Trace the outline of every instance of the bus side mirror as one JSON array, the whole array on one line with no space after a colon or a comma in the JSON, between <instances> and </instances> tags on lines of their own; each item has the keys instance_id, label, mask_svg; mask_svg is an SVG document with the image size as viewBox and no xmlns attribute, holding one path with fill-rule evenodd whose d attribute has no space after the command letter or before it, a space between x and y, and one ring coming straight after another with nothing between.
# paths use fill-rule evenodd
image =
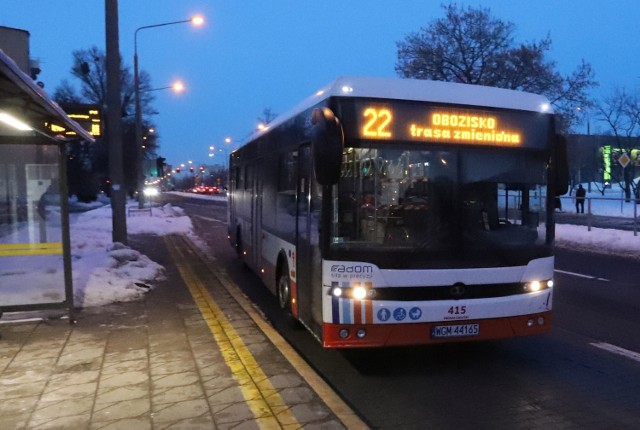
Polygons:
<instances>
[{"instance_id":1,"label":"bus side mirror","mask_svg":"<svg viewBox=\"0 0 640 430\"><path fill-rule=\"evenodd\" d=\"M569 182L568 155L567 157L567 141L565 137L561 135L556 135L556 139L552 159L553 176L555 196L565 195L568 192Z\"/></svg>"},{"instance_id":2,"label":"bus side mirror","mask_svg":"<svg viewBox=\"0 0 640 430\"><path fill-rule=\"evenodd\" d=\"M314 168L317 181L322 185L334 185L339 181L344 141L344 133L340 122L331 110L327 107L314 109L312 113L312 151L314 163Z\"/></svg>"}]
</instances>

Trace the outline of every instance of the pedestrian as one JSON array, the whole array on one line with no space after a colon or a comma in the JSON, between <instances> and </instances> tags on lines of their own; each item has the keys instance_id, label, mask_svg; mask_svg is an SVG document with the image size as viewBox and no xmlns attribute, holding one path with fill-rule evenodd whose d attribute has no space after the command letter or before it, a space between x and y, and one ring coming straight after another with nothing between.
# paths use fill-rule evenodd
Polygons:
<instances>
[{"instance_id":1,"label":"pedestrian","mask_svg":"<svg viewBox=\"0 0 640 430\"><path fill-rule=\"evenodd\" d=\"M586 190L582 187L581 183L576 191L576 212L579 213L584 213L584 203L586 195Z\"/></svg>"}]
</instances>

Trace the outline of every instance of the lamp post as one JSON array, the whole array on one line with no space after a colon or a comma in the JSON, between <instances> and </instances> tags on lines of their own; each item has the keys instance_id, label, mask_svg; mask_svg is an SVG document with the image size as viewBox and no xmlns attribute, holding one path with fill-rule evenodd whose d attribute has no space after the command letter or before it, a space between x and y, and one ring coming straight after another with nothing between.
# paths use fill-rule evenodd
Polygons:
<instances>
[{"instance_id":1,"label":"lamp post","mask_svg":"<svg viewBox=\"0 0 640 430\"><path fill-rule=\"evenodd\" d=\"M212 158L219 154L223 157L222 165L223 169L223 175L227 177L225 182L228 184L229 170L230 169L229 160L230 156L234 149L231 148L231 145L234 141L234 139L230 137L226 137L224 140L225 145L216 146L212 144L209 148L209 157Z\"/></svg>"},{"instance_id":2,"label":"lamp post","mask_svg":"<svg viewBox=\"0 0 640 430\"><path fill-rule=\"evenodd\" d=\"M105 0L106 59L107 82L106 89L106 100L107 132L109 147L109 174L111 181L110 189L112 212L112 241L127 244L126 201L126 190L124 186L122 138L120 80L121 79L120 66L119 34L118 17L118 0Z\"/></svg>"},{"instance_id":3,"label":"lamp post","mask_svg":"<svg viewBox=\"0 0 640 430\"><path fill-rule=\"evenodd\" d=\"M136 164L138 172L137 177L138 202L141 209L144 204L143 196L141 188L143 183L143 173L142 162L143 158L142 149L142 118L140 94L139 67L137 42L138 32L142 30L173 25L187 23L192 23L197 26L204 24L204 19L198 15L189 19L158 24L143 26L136 29L134 33L134 83L135 105L135 122Z\"/></svg>"}]
</instances>

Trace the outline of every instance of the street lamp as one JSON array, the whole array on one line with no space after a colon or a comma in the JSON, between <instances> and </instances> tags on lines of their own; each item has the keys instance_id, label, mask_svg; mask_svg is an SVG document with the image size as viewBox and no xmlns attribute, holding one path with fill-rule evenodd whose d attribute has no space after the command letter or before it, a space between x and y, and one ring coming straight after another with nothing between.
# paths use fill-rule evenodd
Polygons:
<instances>
[{"instance_id":1,"label":"street lamp","mask_svg":"<svg viewBox=\"0 0 640 430\"><path fill-rule=\"evenodd\" d=\"M209 147L209 157L211 158L215 157L218 152L223 158L222 164L224 169L228 169L228 159L230 152L229 147L232 141L231 137L226 137L224 141L226 145L222 145L217 147L213 145ZM226 157L223 156L226 154Z\"/></svg>"},{"instance_id":2,"label":"street lamp","mask_svg":"<svg viewBox=\"0 0 640 430\"><path fill-rule=\"evenodd\" d=\"M135 128L136 158L137 156L136 165L138 170L137 181L138 197L139 207L144 206L143 197L141 190L143 170L142 165L142 119L140 93L139 71L137 42L138 32L142 30L179 24L188 23L192 23L196 26L202 25L204 21L203 17L199 16L195 16L187 20L183 20L144 26L137 28L134 33L134 83L135 105Z\"/></svg>"},{"instance_id":3,"label":"street lamp","mask_svg":"<svg viewBox=\"0 0 640 430\"><path fill-rule=\"evenodd\" d=\"M182 81L176 81L169 86L167 86L146 90L143 92L148 92L164 90L170 89L174 91L174 92L178 94L184 91L186 87Z\"/></svg>"},{"instance_id":4,"label":"street lamp","mask_svg":"<svg viewBox=\"0 0 640 430\"><path fill-rule=\"evenodd\" d=\"M579 113L584 115L586 117L587 123L587 135L590 135L590 119L588 114L587 109L579 106L576 109Z\"/></svg>"}]
</instances>

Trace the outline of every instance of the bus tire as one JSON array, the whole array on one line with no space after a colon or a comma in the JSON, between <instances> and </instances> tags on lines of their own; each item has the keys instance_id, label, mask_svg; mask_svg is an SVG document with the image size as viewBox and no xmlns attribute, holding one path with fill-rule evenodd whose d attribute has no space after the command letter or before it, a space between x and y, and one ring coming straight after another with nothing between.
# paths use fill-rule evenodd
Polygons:
<instances>
[{"instance_id":1,"label":"bus tire","mask_svg":"<svg viewBox=\"0 0 640 430\"><path fill-rule=\"evenodd\" d=\"M285 262L280 268L277 280L277 294L278 304L284 313L284 323L289 329L298 330L302 329L304 327L297 318L293 316L292 311L291 283L290 281L288 268Z\"/></svg>"},{"instance_id":2,"label":"bus tire","mask_svg":"<svg viewBox=\"0 0 640 430\"><path fill-rule=\"evenodd\" d=\"M283 264L279 272L277 282L277 293L278 303L281 309L290 314L291 312L291 285L287 265Z\"/></svg>"}]
</instances>

